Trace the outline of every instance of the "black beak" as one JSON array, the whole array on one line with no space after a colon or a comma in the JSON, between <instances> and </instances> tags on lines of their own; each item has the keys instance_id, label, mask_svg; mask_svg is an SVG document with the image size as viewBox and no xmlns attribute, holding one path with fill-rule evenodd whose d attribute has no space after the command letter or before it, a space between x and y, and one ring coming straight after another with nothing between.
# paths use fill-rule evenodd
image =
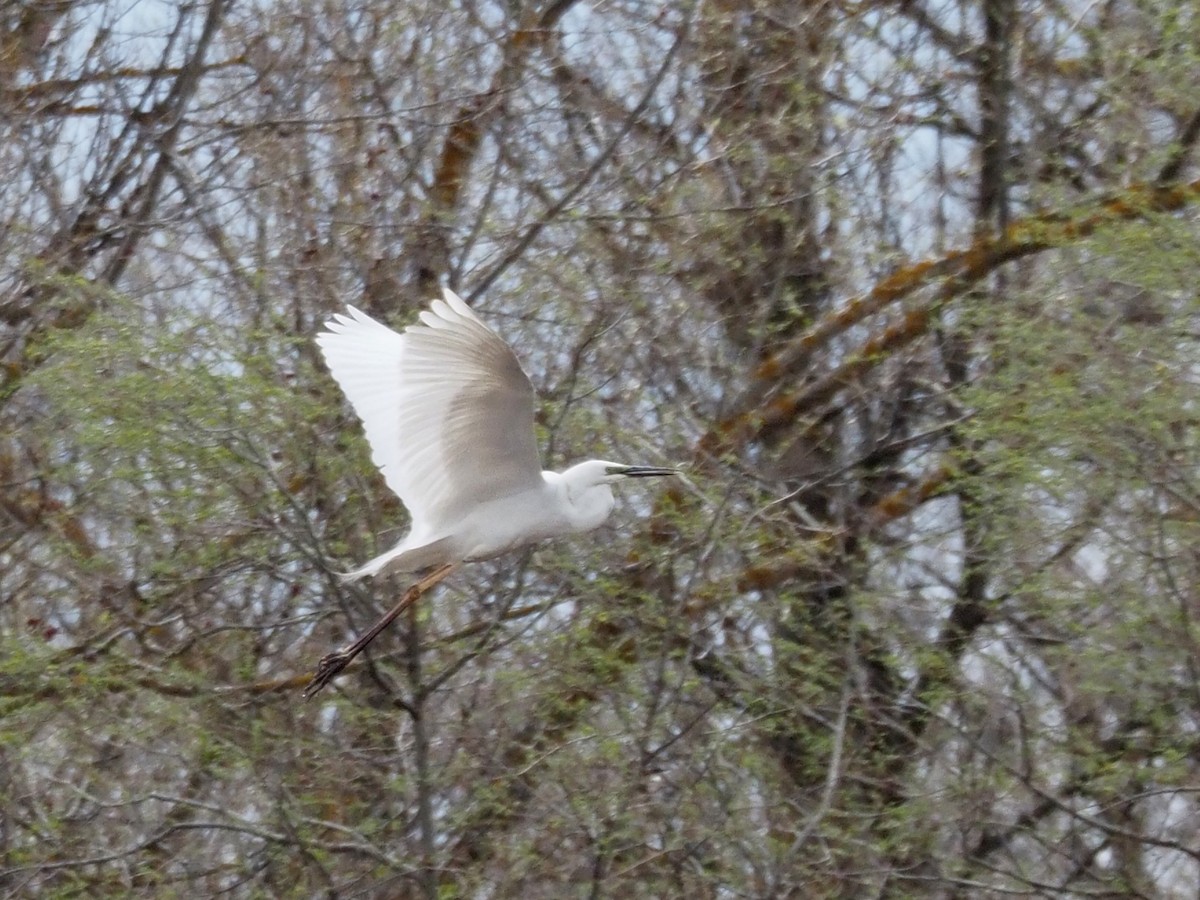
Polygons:
<instances>
[{"instance_id":1,"label":"black beak","mask_svg":"<svg viewBox=\"0 0 1200 900\"><path fill-rule=\"evenodd\" d=\"M628 466L621 474L628 477L668 476L677 474L677 469L666 467L638 466Z\"/></svg>"}]
</instances>

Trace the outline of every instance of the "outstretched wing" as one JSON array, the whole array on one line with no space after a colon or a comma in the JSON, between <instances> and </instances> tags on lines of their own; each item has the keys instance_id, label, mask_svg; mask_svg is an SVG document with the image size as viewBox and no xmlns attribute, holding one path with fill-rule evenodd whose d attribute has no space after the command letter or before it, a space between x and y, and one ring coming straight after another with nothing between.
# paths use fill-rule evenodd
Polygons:
<instances>
[{"instance_id":1,"label":"outstretched wing","mask_svg":"<svg viewBox=\"0 0 1200 900\"><path fill-rule=\"evenodd\" d=\"M447 532L465 511L480 503L538 487L542 481L534 431L534 389L508 345L478 319L463 300L447 289L438 301L401 335L351 306L346 315L336 315L316 338L327 364L363 424L376 466L411 513L414 532L435 536Z\"/></svg>"}]
</instances>

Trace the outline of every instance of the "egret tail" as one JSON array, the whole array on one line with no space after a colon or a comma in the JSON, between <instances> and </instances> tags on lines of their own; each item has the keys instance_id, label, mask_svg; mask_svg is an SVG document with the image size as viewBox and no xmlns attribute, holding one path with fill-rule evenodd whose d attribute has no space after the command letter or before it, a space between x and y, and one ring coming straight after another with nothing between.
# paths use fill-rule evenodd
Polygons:
<instances>
[{"instance_id":1,"label":"egret tail","mask_svg":"<svg viewBox=\"0 0 1200 900\"><path fill-rule=\"evenodd\" d=\"M358 568L337 576L344 582L353 582L365 577L394 572L400 573L415 572L428 568L441 565L451 561L448 555L449 538L444 538L417 546L410 546L407 539L389 551L374 558Z\"/></svg>"}]
</instances>

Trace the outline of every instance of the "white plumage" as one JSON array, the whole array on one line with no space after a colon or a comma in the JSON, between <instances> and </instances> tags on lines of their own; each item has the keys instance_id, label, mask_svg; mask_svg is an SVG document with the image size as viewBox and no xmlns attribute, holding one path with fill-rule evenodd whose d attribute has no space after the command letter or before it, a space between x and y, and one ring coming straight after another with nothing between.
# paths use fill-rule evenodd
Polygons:
<instances>
[{"instance_id":1,"label":"white plumage","mask_svg":"<svg viewBox=\"0 0 1200 900\"><path fill-rule=\"evenodd\" d=\"M412 529L397 546L345 576L352 579L387 571L412 571L449 563L486 558L543 538L595 528L606 519L614 503L610 483L625 477L672 474L673 469L629 466L600 460L579 464L561 474L541 471L534 433L534 390L509 346L481 321L461 298L449 290L400 335L353 307L333 318L317 340L328 366L362 422L376 466L411 514Z\"/></svg>"}]
</instances>

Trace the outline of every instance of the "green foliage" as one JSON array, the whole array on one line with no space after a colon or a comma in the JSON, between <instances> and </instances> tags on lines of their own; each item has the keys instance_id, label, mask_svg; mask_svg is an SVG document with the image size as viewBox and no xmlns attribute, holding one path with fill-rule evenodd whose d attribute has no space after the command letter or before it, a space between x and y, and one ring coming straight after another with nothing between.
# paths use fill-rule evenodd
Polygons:
<instances>
[{"instance_id":1,"label":"green foliage","mask_svg":"<svg viewBox=\"0 0 1200 900\"><path fill-rule=\"evenodd\" d=\"M999 310L993 303L974 311L975 326L988 335L988 364L962 398L972 417L964 429L979 475L964 478L976 519L987 524L978 544L987 559L990 595L997 598L990 633L1003 641L1034 628L1048 641L1034 659L1012 660L1001 651L983 651L1011 674L1028 706L1058 724L1026 739L1043 753L1069 761L1073 790L1083 785L1101 802L1146 789L1148 782L1171 786L1182 774L1172 762L1191 744L1189 714L1180 702L1177 675L1193 656L1192 617L1183 585L1193 583L1198 570L1189 547L1199 539L1194 472L1200 471L1200 442L1197 438L1194 346L1196 243L1192 224L1163 219L1103 234L1089 247L1067 254L1043 286L1031 286ZM1135 777L1128 764L1134 758L1154 762ZM1102 716L1118 714L1126 725L1114 731Z\"/></svg>"},{"instance_id":2,"label":"green foliage","mask_svg":"<svg viewBox=\"0 0 1200 900\"><path fill-rule=\"evenodd\" d=\"M326 476L320 459L304 449L326 411L313 394L295 390L296 378L314 378L292 339L268 332L249 336L207 317L173 318L169 326L155 325L127 303L92 318L85 327L56 333L43 347L48 360L30 380L29 387L46 399L45 439L56 459L59 480L86 486L86 503L113 521L124 521L137 545L128 549L144 574L167 581L229 565L234 545L242 565L259 565L279 556L273 519L299 514L296 491L307 480Z\"/></svg>"},{"instance_id":3,"label":"green foliage","mask_svg":"<svg viewBox=\"0 0 1200 900\"><path fill-rule=\"evenodd\" d=\"M1195 189L1161 190L1162 216L1138 209L1152 185L1195 179L1196 15L1183 4L724 4L437 4L376 0L298 13L292 4L162 3L160 28L129 29L129 4L27 3L0 24L5 83L0 129L0 663L0 886L27 896L857 897L1195 895L1198 434ZM316 661L393 605L404 578L342 584L330 570L363 559L402 533L406 514L371 466L361 432L319 360L312 334L345 301L403 326L436 282L482 292L477 308L514 344L543 395L537 434L551 468L588 456L690 465L675 485L628 486L604 530L463 568L313 702L297 694ZM983 248L1009 222L1025 254L995 268Z\"/></svg>"}]
</instances>

